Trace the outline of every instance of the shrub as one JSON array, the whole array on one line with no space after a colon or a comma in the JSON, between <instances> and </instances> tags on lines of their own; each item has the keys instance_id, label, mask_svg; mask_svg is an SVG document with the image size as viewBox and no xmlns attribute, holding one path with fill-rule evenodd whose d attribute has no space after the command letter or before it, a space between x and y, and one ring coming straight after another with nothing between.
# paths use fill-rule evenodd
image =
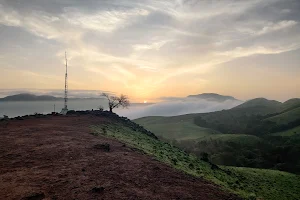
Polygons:
<instances>
[{"instance_id":1,"label":"shrub","mask_svg":"<svg viewBox=\"0 0 300 200\"><path fill-rule=\"evenodd\" d=\"M173 157L172 162L174 165L177 165L177 160L178 159L174 158Z\"/></svg>"},{"instance_id":2,"label":"shrub","mask_svg":"<svg viewBox=\"0 0 300 200\"><path fill-rule=\"evenodd\" d=\"M253 193L252 193L248 196L248 200L256 200L256 195Z\"/></svg>"},{"instance_id":3,"label":"shrub","mask_svg":"<svg viewBox=\"0 0 300 200\"><path fill-rule=\"evenodd\" d=\"M205 152L202 152L201 155L201 160L206 161L204 162L209 162L209 154Z\"/></svg>"},{"instance_id":4,"label":"shrub","mask_svg":"<svg viewBox=\"0 0 300 200\"><path fill-rule=\"evenodd\" d=\"M101 104L98 108L98 110L102 112L103 110L104 112L104 108Z\"/></svg>"}]
</instances>

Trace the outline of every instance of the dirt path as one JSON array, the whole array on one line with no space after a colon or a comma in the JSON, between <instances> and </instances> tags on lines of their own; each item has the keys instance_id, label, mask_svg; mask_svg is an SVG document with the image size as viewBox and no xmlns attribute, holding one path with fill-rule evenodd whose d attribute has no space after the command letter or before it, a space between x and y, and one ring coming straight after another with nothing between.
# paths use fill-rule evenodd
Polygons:
<instances>
[{"instance_id":1,"label":"dirt path","mask_svg":"<svg viewBox=\"0 0 300 200\"><path fill-rule=\"evenodd\" d=\"M64 199L68 200L75 199L204 199L212 200L217 199L238 199L234 196L226 193L216 186L201 179L194 178L178 171L147 156L134 151L115 140L89 134L89 124L95 124L103 122L104 118L89 116L70 117L54 116L40 119L28 119L20 121L11 121L6 125L0 122L0 199L26 199L30 200L49 199ZM111 150L107 152L93 148L93 145L106 142L110 144Z\"/></svg>"}]
</instances>

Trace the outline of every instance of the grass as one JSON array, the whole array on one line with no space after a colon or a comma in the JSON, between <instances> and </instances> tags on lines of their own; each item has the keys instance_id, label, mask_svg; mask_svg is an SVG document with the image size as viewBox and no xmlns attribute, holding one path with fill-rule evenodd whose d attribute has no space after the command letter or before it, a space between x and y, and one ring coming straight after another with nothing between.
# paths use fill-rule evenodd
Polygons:
<instances>
[{"instance_id":1,"label":"grass","mask_svg":"<svg viewBox=\"0 0 300 200\"><path fill-rule=\"evenodd\" d=\"M267 120L275 122L278 124L287 124L291 122L295 121L295 120L300 118L300 107L293 109L289 111L283 113L266 119Z\"/></svg>"},{"instance_id":2,"label":"grass","mask_svg":"<svg viewBox=\"0 0 300 200\"><path fill-rule=\"evenodd\" d=\"M263 106L261 107L267 107L272 108L269 110L273 110L282 105L282 103L274 100L270 100L263 98L257 98L255 99L254 99L247 101L244 103L240 105L235 107L236 108L251 108L259 106L259 107Z\"/></svg>"},{"instance_id":3,"label":"grass","mask_svg":"<svg viewBox=\"0 0 300 200\"><path fill-rule=\"evenodd\" d=\"M289 110L299 107L300 107L300 99L298 98L293 98L295 99L291 99L287 101L282 104L281 109L282 111Z\"/></svg>"},{"instance_id":4,"label":"grass","mask_svg":"<svg viewBox=\"0 0 300 200\"><path fill-rule=\"evenodd\" d=\"M220 134L220 132L207 128L200 127L194 124L193 119L194 118L188 118L192 115L188 116L184 115L185 116L171 117L151 117L143 118L135 120L135 122L143 126L148 130L149 130L154 133L159 137L166 138L164 139L171 140L177 140L177 141L203 138L207 136L216 134Z\"/></svg>"},{"instance_id":5,"label":"grass","mask_svg":"<svg viewBox=\"0 0 300 200\"><path fill-rule=\"evenodd\" d=\"M163 120L167 117L157 116L152 116L148 117L145 117L134 120L135 121L137 122L135 123L146 124L151 124L155 122L157 122L161 120Z\"/></svg>"},{"instance_id":6,"label":"grass","mask_svg":"<svg viewBox=\"0 0 300 200\"><path fill-rule=\"evenodd\" d=\"M253 199L257 198L275 200L279 200L300 199L300 177L296 175L279 171L229 167L222 167L222 169L212 169L210 164L199 159L195 155L190 155L179 149L167 143L157 140L123 125L111 123L92 126L91 129L93 134L96 135L101 134L107 137L115 138L127 144L128 145L141 150L154 157L158 160L186 173L209 180L221 186L225 190L235 193L245 198Z\"/></svg>"},{"instance_id":7,"label":"grass","mask_svg":"<svg viewBox=\"0 0 300 200\"><path fill-rule=\"evenodd\" d=\"M298 126L296 127L285 131L274 133L273 133L270 135L277 136L293 136L299 134L300 134L300 126Z\"/></svg>"},{"instance_id":8,"label":"grass","mask_svg":"<svg viewBox=\"0 0 300 200\"><path fill-rule=\"evenodd\" d=\"M167 141L177 140L176 141L193 140L197 141L210 140L233 141L232 142L250 143L248 142L255 143L261 139L253 135L239 134L223 134L218 131L212 129L201 127L195 124L193 119L196 115L181 115L183 116L169 117L146 117L135 120L134 121L154 133L159 137L163 138Z\"/></svg>"},{"instance_id":9,"label":"grass","mask_svg":"<svg viewBox=\"0 0 300 200\"><path fill-rule=\"evenodd\" d=\"M187 115L171 116L167 117L157 116L152 116L140 118L133 120L134 122L142 124L146 124L161 123L175 123L185 121L192 121L196 116L203 115L201 114L185 114Z\"/></svg>"},{"instance_id":10,"label":"grass","mask_svg":"<svg viewBox=\"0 0 300 200\"><path fill-rule=\"evenodd\" d=\"M293 200L299 199L300 192L300 187L299 183L300 181L300 177L296 175L290 173L274 170L258 169L248 168L226 167L233 172L233 175L238 177L244 181L238 183L244 188L248 191L252 191L255 195L264 199L283 199L281 200L290 199L295 199Z\"/></svg>"},{"instance_id":11,"label":"grass","mask_svg":"<svg viewBox=\"0 0 300 200\"><path fill-rule=\"evenodd\" d=\"M198 141L209 140L218 140L226 142L228 141L233 142L249 144L253 144L258 142L262 140L258 137L253 135L241 134L218 134L216 135L210 135L206 137L204 137L198 140Z\"/></svg>"}]
</instances>

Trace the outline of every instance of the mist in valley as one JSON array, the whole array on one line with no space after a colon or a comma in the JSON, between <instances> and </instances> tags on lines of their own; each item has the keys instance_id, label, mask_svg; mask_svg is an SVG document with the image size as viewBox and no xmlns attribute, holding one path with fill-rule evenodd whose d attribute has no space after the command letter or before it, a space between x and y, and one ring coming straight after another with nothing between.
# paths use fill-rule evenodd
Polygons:
<instances>
[{"instance_id":1,"label":"mist in valley","mask_svg":"<svg viewBox=\"0 0 300 200\"><path fill-rule=\"evenodd\" d=\"M225 109L229 109L241 104L243 101L233 100L227 100L222 102L210 101L202 99L192 98L183 98L181 99L177 99L165 101L153 104L136 106L134 105L127 109L117 109L116 111L119 115L127 117L131 119L135 119L148 116L172 116L188 114L193 113L202 113L218 111Z\"/></svg>"}]
</instances>

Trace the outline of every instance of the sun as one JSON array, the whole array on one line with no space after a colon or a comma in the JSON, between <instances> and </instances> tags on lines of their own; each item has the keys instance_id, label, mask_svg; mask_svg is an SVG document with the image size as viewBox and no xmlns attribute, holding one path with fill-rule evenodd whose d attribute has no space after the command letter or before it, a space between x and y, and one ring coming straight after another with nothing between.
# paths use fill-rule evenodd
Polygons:
<instances>
[{"instance_id":1,"label":"sun","mask_svg":"<svg viewBox=\"0 0 300 200\"><path fill-rule=\"evenodd\" d=\"M147 100L144 100L144 104L148 103L147 102Z\"/></svg>"}]
</instances>

